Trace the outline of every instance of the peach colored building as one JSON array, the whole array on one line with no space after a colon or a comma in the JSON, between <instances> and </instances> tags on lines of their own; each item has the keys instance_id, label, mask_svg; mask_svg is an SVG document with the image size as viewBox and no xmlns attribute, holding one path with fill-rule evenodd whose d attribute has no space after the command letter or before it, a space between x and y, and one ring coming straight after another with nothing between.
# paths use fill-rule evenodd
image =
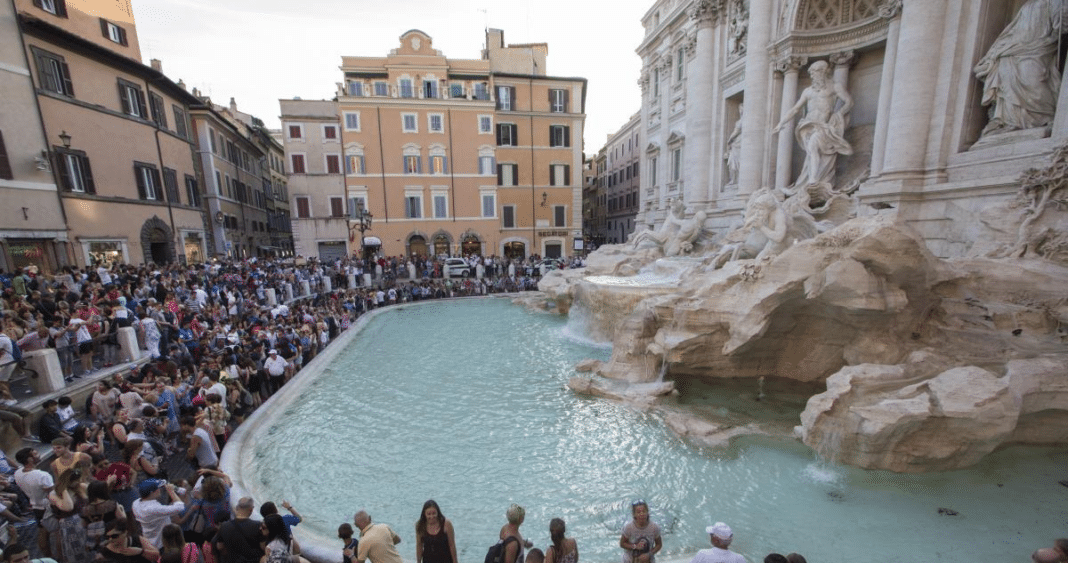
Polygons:
<instances>
[{"instance_id":1,"label":"peach colored building","mask_svg":"<svg viewBox=\"0 0 1068 563\"><path fill-rule=\"evenodd\" d=\"M547 44L505 45L502 31L490 29L481 59L449 59L433 48L432 38L418 29L402 34L399 46L382 57L342 57L344 80L337 97L347 214L352 218L361 206L373 213L373 224L364 242L381 243L375 250L387 255L458 255L462 254L567 256L574 252L575 240L581 240L582 148L586 79L549 76L546 72ZM359 234L350 237L350 253L360 252Z\"/></svg>"},{"instance_id":2,"label":"peach colored building","mask_svg":"<svg viewBox=\"0 0 1068 563\"><path fill-rule=\"evenodd\" d=\"M188 111L198 100L163 75L156 60L152 67L142 64L131 7L127 0L107 3L70 0L14 0L47 143L51 145L51 162L71 238L71 261L81 266L98 262L155 263L202 261L206 255L207 227L201 208L201 173L196 159ZM69 146L57 142L61 133L69 136Z\"/></svg>"}]
</instances>

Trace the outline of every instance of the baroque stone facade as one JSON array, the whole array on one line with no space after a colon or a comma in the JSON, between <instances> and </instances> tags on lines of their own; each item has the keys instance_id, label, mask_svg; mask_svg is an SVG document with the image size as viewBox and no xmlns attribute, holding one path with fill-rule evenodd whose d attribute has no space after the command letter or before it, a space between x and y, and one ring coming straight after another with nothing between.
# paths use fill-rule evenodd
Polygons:
<instances>
[{"instance_id":1,"label":"baroque stone facade","mask_svg":"<svg viewBox=\"0 0 1068 563\"><path fill-rule=\"evenodd\" d=\"M802 183L816 208L838 193L850 194L850 216L889 215L919 231L936 257L969 256L990 245L991 236L1003 244L1015 243L1015 236L986 228L979 218L985 210L1014 199L1022 172L1048 162L1055 148L1068 139L1068 99L1062 84L1060 50L1064 32L1063 9L1053 0L949 0L945 2L906 2L891 0L659 0L642 18L647 35L637 50L643 61L641 127L644 145L638 226L656 228L666 219L673 200L683 199L688 218L703 210L709 215L705 226L719 237L740 224L745 201L761 188L784 190L788 196ZM827 87L813 89L813 68L819 69Z\"/></svg>"}]
</instances>

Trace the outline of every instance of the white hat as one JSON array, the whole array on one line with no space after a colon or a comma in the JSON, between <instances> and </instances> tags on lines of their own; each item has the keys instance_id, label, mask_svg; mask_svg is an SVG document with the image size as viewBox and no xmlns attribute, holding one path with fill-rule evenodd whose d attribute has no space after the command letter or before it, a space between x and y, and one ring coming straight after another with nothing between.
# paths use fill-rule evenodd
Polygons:
<instances>
[{"instance_id":1,"label":"white hat","mask_svg":"<svg viewBox=\"0 0 1068 563\"><path fill-rule=\"evenodd\" d=\"M278 354L278 353L276 349L272 349L267 353L270 355L274 354Z\"/></svg>"},{"instance_id":2,"label":"white hat","mask_svg":"<svg viewBox=\"0 0 1068 563\"><path fill-rule=\"evenodd\" d=\"M729 526L722 522L716 522L714 525L706 527L706 532L711 535L723 540L730 540L733 536L733 532Z\"/></svg>"}]
</instances>

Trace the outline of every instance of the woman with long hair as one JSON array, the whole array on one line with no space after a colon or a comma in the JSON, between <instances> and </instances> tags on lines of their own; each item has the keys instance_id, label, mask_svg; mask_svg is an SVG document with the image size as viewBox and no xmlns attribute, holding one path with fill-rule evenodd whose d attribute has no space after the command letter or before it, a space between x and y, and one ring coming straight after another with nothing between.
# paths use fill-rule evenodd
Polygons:
<instances>
[{"instance_id":1,"label":"woman with long hair","mask_svg":"<svg viewBox=\"0 0 1068 563\"><path fill-rule=\"evenodd\" d=\"M133 472L134 476L132 485L135 485L146 479L155 477L159 475L159 469L157 465L153 463L143 456L144 441L140 439L129 439L123 449L123 461L130 467Z\"/></svg>"},{"instance_id":2,"label":"woman with long hair","mask_svg":"<svg viewBox=\"0 0 1068 563\"><path fill-rule=\"evenodd\" d=\"M300 555L300 548L298 543L291 535L281 515L277 514L271 514L264 518L261 528L265 542L265 561L284 561L287 555Z\"/></svg>"},{"instance_id":3,"label":"woman with long hair","mask_svg":"<svg viewBox=\"0 0 1068 563\"><path fill-rule=\"evenodd\" d=\"M156 563L159 557L159 552L146 537L134 534L129 528L128 519L115 519L107 526L106 541L99 551L106 561L120 561L128 563ZM92 555L83 548L83 552Z\"/></svg>"},{"instance_id":4,"label":"woman with long hair","mask_svg":"<svg viewBox=\"0 0 1068 563\"><path fill-rule=\"evenodd\" d=\"M162 547L160 551L161 558L171 553L179 555L179 561L186 563L203 563L203 556L196 542L186 543L181 527L173 523L167 525L163 528L161 537L162 541Z\"/></svg>"},{"instance_id":5,"label":"woman with long hair","mask_svg":"<svg viewBox=\"0 0 1068 563\"><path fill-rule=\"evenodd\" d=\"M576 541L572 538L565 537L566 528L565 523L561 518L553 518L550 522L549 526L550 536L552 544L547 551L545 559L545 563L578 563L579 558Z\"/></svg>"},{"instance_id":6,"label":"woman with long hair","mask_svg":"<svg viewBox=\"0 0 1068 563\"><path fill-rule=\"evenodd\" d=\"M53 554L61 555L60 559L66 563L87 563L93 559L93 553L86 551L87 534L80 513L87 500L85 486L81 480L83 467L77 466L61 473L55 483L55 488L47 495L51 506L52 514L56 522L56 534L50 535L54 540L52 548Z\"/></svg>"},{"instance_id":7,"label":"woman with long hair","mask_svg":"<svg viewBox=\"0 0 1068 563\"><path fill-rule=\"evenodd\" d=\"M104 536L107 525L117 518L127 518L123 507L111 498L108 484L103 481L95 480L90 482L87 489L88 501L82 509L81 514L87 525L87 546L94 550L100 547L106 540Z\"/></svg>"},{"instance_id":8,"label":"woman with long hair","mask_svg":"<svg viewBox=\"0 0 1068 563\"><path fill-rule=\"evenodd\" d=\"M206 469L202 469L198 472L204 476L199 498L192 498L187 504L187 509L181 518L187 541L194 543L200 543L207 538L204 533L206 529L218 527L225 520L221 515L226 514L229 520L230 506L230 480L224 473ZM192 530L194 519L198 513L203 515L205 522L203 530Z\"/></svg>"},{"instance_id":9,"label":"woman with long hair","mask_svg":"<svg viewBox=\"0 0 1068 563\"><path fill-rule=\"evenodd\" d=\"M445 518L436 502L432 499L425 502L419 519L415 524L416 542L416 563L458 563L455 544L455 537L452 522Z\"/></svg>"}]
</instances>

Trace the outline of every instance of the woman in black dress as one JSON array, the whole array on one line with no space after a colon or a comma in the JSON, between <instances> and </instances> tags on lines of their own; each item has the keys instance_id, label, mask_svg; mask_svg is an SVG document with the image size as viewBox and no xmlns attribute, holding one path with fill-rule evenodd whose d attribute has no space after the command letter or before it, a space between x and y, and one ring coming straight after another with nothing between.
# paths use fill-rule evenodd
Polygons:
<instances>
[{"instance_id":1,"label":"woman in black dress","mask_svg":"<svg viewBox=\"0 0 1068 563\"><path fill-rule=\"evenodd\" d=\"M415 526L416 536L416 563L457 563L454 529L451 522L444 517L437 503L433 500L429 500L424 503L420 517Z\"/></svg>"}]
</instances>

